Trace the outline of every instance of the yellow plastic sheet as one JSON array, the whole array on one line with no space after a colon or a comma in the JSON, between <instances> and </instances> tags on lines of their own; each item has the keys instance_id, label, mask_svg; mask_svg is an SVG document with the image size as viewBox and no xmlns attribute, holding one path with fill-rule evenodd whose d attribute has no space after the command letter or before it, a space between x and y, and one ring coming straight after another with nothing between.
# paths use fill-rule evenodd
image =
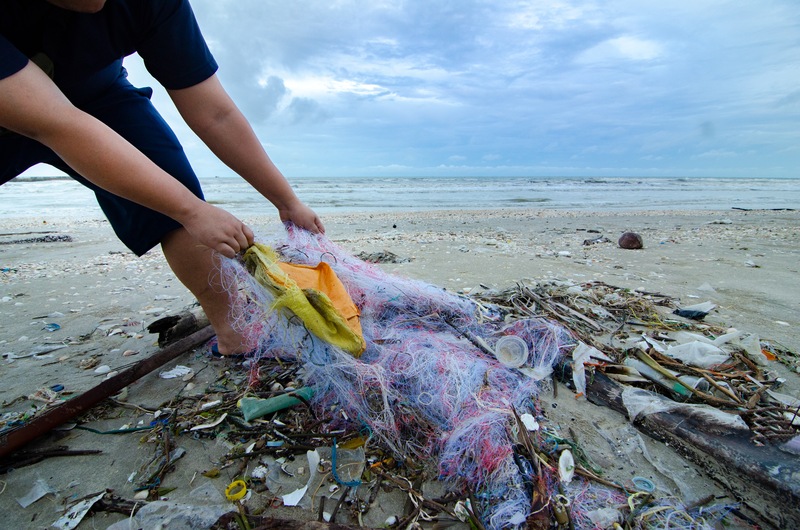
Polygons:
<instances>
[{"instance_id":1,"label":"yellow plastic sheet","mask_svg":"<svg viewBox=\"0 0 800 530\"><path fill-rule=\"evenodd\" d=\"M279 262L277 254L268 246L256 242L244 254L244 260L248 269L257 281L275 296L274 309L286 308L303 320L309 331L321 339L358 357L366 347L361 329L358 310L341 282L327 263L321 262L316 267Z\"/></svg>"}]
</instances>

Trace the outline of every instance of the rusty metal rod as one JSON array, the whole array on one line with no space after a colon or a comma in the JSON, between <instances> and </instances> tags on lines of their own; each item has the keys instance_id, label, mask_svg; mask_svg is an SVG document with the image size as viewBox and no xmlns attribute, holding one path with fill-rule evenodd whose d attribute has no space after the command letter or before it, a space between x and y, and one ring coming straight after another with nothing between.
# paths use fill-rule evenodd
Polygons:
<instances>
[{"instance_id":1,"label":"rusty metal rod","mask_svg":"<svg viewBox=\"0 0 800 530\"><path fill-rule=\"evenodd\" d=\"M211 326L207 326L161 349L148 358L141 361L130 368L101 383L80 395L52 408L24 425L0 435L0 457L4 457L54 428L85 412L98 403L120 391L125 387L177 357L190 349L214 336L214 331Z\"/></svg>"}]
</instances>

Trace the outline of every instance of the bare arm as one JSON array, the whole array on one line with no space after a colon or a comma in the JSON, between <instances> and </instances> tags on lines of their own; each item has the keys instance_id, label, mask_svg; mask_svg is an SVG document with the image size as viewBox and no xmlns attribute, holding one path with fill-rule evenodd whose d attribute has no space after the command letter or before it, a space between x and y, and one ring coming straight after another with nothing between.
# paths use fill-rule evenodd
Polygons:
<instances>
[{"instance_id":1,"label":"bare arm","mask_svg":"<svg viewBox=\"0 0 800 530\"><path fill-rule=\"evenodd\" d=\"M76 171L90 181L110 192L160 212L178 221L202 244L230 257L253 242L253 232L230 214L197 198L179 182L166 173L106 125L73 106L44 73L30 62L23 70L0 81L0 125L48 146Z\"/></svg>"},{"instance_id":2,"label":"bare arm","mask_svg":"<svg viewBox=\"0 0 800 530\"><path fill-rule=\"evenodd\" d=\"M214 75L201 83L185 89L168 91L185 121L218 158L248 182L261 194L276 206L283 221L290 221L313 232L324 232L323 224L317 215L297 198L289 183L268 156L250 125Z\"/></svg>"}]
</instances>

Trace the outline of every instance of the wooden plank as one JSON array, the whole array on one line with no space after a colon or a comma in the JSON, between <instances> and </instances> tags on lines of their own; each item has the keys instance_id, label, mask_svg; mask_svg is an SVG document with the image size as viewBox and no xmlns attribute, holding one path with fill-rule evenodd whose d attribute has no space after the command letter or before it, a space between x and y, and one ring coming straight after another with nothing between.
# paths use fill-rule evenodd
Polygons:
<instances>
[{"instance_id":1,"label":"wooden plank","mask_svg":"<svg viewBox=\"0 0 800 530\"><path fill-rule=\"evenodd\" d=\"M150 357L139 362L130 368L101 383L84 393L60 404L35 417L25 425L9 431L0 436L0 457L4 457L54 428L87 411L101 401L117 393L125 387L201 343L215 336L212 326L208 326L158 351Z\"/></svg>"}]
</instances>

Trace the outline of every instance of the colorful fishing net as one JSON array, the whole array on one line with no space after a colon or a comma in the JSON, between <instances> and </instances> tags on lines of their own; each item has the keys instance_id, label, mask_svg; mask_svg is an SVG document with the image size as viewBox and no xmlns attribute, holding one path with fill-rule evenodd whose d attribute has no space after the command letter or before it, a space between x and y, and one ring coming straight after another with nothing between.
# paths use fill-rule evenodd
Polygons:
<instances>
[{"instance_id":1,"label":"colorful fishing net","mask_svg":"<svg viewBox=\"0 0 800 530\"><path fill-rule=\"evenodd\" d=\"M532 502L524 487L519 465L515 462L509 432L515 428L513 411L533 412L539 385L534 379L500 364L489 351L500 336L512 333L524 339L531 353L527 367L553 366L574 344L568 332L544 320L533 319L506 325L498 312L471 300L426 283L387 274L378 267L350 256L327 238L290 227L285 238L263 242L276 250L283 262L313 266L325 261L332 268L361 313L361 326L366 348L359 359L309 333L302 320L286 309L274 308L275 296L255 281L238 260L223 260L221 271L224 281L241 294L233 316L234 323L261 357L276 357L301 362L303 383L315 389L313 403L322 410L343 410L331 420L331 429L344 427L362 429L392 452L398 461L434 462L440 479L454 487L467 486L478 495L487 529L511 528L524 522Z\"/></svg>"}]
</instances>

